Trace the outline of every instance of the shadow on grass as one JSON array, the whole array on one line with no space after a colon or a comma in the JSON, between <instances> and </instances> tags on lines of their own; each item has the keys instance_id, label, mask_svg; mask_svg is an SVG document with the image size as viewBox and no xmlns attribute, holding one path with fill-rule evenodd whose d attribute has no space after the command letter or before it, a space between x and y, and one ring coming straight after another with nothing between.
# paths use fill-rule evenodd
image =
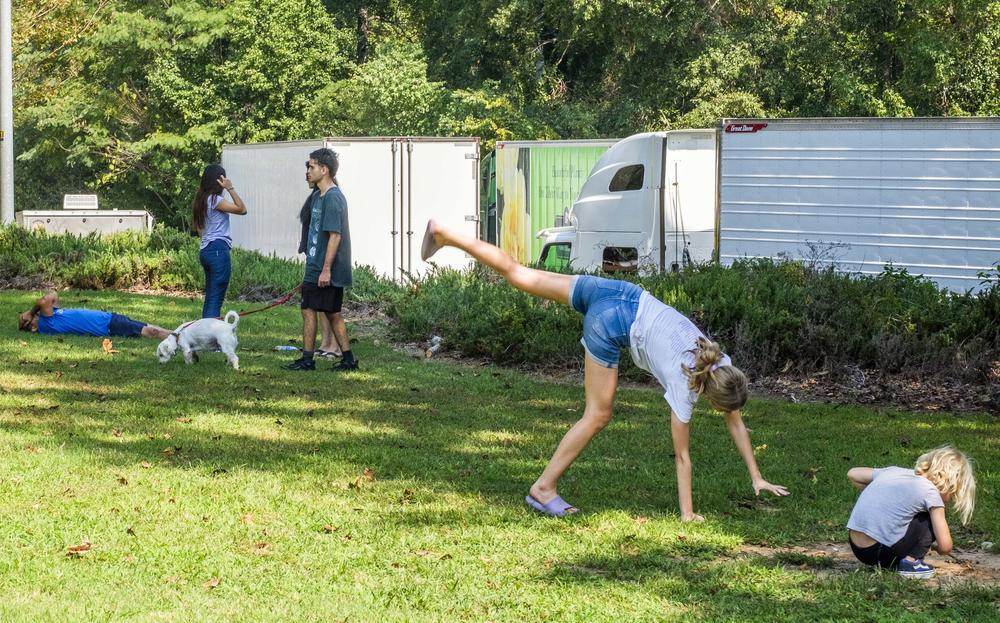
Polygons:
<instances>
[{"instance_id":1,"label":"shadow on grass","mask_svg":"<svg viewBox=\"0 0 1000 623\"><path fill-rule=\"evenodd\" d=\"M499 507L517 507L566 430L582 414L582 388L532 382L509 370L420 362L364 339L355 344L362 371L341 376L324 369L305 374L282 371L278 366L294 356L273 351L273 346L298 337L299 313L295 308L281 308L240 322L240 373L227 367L221 354L206 353L198 365L185 366L179 358L163 366L154 361L155 340L114 340L119 353L109 356L100 349L100 338L29 336L3 326L0 352L9 382L0 395L5 432L60 445L117 469L151 461L169 468L204 471L221 479L235 470L279 471L323 481L338 479L341 484L368 466L384 481L420 482L432 490L457 492ZM981 435L982 418L902 414L892 420L830 407L766 403L747 410L762 469L769 480L791 486L792 498L755 498L721 421L699 407L693 433L694 489L699 511L723 517L750 539L838 538L855 496L842 477L853 464L908 464L918 451L954 439L976 439L985 446L997 442L997 432ZM561 493L589 515L615 510L650 518L676 511L676 490L666 410L657 391L624 390L618 395L615 420L591 445L561 481ZM166 302L131 296L121 308L130 315L159 303L160 315L178 323L198 312L200 301L180 299ZM121 295L78 292L74 300L113 304ZM0 303L5 314L31 301L30 295ZM989 492L996 476L982 479L981 490ZM994 513L990 501L983 500L979 512ZM461 518L445 512L443 523Z\"/></svg>"}]
</instances>

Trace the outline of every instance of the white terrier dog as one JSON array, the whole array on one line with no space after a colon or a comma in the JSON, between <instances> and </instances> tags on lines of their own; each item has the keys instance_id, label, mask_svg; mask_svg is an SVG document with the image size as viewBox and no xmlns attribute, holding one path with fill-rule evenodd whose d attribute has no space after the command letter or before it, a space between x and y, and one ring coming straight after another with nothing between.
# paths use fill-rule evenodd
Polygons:
<instances>
[{"instance_id":1,"label":"white terrier dog","mask_svg":"<svg viewBox=\"0 0 1000 623\"><path fill-rule=\"evenodd\" d=\"M182 352L186 363L191 364L198 360L197 351L210 351L218 348L223 352L234 369L239 371L239 360L235 352L237 347L236 329L239 322L239 314L231 310L226 315L224 320L205 318L182 324L158 345L157 354L160 363L166 363L175 355L178 349Z\"/></svg>"}]
</instances>

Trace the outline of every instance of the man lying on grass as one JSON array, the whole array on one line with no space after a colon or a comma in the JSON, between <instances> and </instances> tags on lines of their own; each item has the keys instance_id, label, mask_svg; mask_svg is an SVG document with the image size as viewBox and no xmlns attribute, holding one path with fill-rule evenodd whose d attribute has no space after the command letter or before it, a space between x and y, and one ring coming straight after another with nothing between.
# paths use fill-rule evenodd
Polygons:
<instances>
[{"instance_id":1,"label":"man lying on grass","mask_svg":"<svg viewBox=\"0 0 1000 623\"><path fill-rule=\"evenodd\" d=\"M111 312L86 309L59 308L58 293L51 291L41 297L30 310L21 313L18 317L18 327L21 331L51 335L69 334L105 337L143 337L163 339L170 335L170 331L161 327L134 320L126 316Z\"/></svg>"}]
</instances>

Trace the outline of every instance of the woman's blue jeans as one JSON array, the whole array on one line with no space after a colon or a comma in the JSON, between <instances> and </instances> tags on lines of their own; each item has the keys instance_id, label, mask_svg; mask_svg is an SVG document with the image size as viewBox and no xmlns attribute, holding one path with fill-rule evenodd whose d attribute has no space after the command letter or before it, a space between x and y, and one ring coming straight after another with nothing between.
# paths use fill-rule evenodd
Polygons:
<instances>
[{"instance_id":1,"label":"woman's blue jeans","mask_svg":"<svg viewBox=\"0 0 1000 623\"><path fill-rule=\"evenodd\" d=\"M202 318L212 318L221 316L221 309L228 287L231 275L230 246L224 240L214 240L200 251L199 258L205 273L205 297L202 312Z\"/></svg>"}]
</instances>

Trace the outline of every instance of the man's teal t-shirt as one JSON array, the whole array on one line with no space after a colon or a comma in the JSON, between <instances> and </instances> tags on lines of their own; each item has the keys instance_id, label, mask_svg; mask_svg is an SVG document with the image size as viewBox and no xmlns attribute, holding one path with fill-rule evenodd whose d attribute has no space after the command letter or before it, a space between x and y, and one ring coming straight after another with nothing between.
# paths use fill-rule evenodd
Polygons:
<instances>
[{"instance_id":1,"label":"man's teal t-shirt","mask_svg":"<svg viewBox=\"0 0 1000 623\"><path fill-rule=\"evenodd\" d=\"M103 336L108 336L110 323L112 315L110 312L85 309L72 309L54 308L52 316L47 317L40 314L38 318L38 333L47 335L68 334Z\"/></svg>"},{"instance_id":2,"label":"man's teal t-shirt","mask_svg":"<svg viewBox=\"0 0 1000 623\"><path fill-rule=\"evenodd\" d=\"M322 269L328 246L329 235L332 231L342 236L331 267L331 286L348 287L352 285L351 243L346 199L338 187L332 187L323 195L316 193L312 197L311 217L306 250L306 266L304 282L317 283Z\"/></svg>"}]
</instances>

